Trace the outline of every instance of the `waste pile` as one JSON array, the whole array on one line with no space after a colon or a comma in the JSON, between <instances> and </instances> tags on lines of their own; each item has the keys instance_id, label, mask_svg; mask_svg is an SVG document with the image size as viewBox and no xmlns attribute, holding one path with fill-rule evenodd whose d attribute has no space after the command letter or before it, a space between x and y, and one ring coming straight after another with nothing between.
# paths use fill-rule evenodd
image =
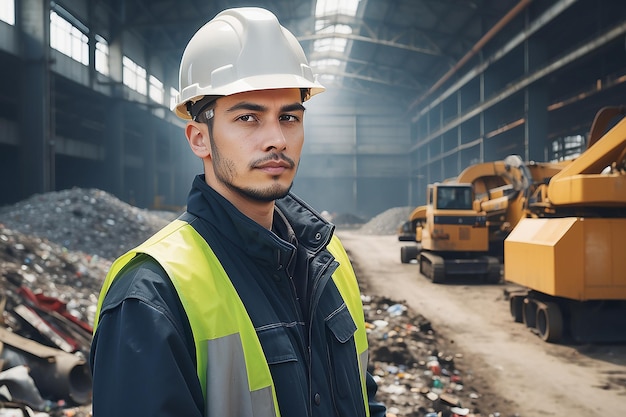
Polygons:
<instances>
[{"instance_id":1,"label":"waste pile","mask_svg":"<svg viewBox=\"0 0 626 417\"><path fill-rule=\"evenodd\" d=\"M370 371L379 385L377 398L387 406L387 417L436 417L485 416L496 417L500 415L497 411L487 409L490 400L475 383L475 379L470 364L466 363L462 354L452 351L445 341L435 332L427 318L413 311L401 302L378 296L362 295L370 350Z\"/></svg>"},{"instance_id":2,"label":"waste pile","mask_svg":"<svg viewBox=\"0 0 626 417\"><path fill-rule=\"evenodd\" d=\"M179 214L171 212L155 212L134 207L101 190L73 188L34 196L11 206L0 207L0 363L0 416L89 416L91 411L91 380L87 361L96 302L102 282L111 263L115 258L142 241ZM370 370L379 383L377 398L388 407L388 417L485 416L498 414L485 412L483 396L473 385L472 375L462 357L447 350L426 318L414 313L400 302L364 294L363 298L370 343ZM397 218L403 207L377 218L378 228L385 217Z\"/></svg>"}]
</instances>

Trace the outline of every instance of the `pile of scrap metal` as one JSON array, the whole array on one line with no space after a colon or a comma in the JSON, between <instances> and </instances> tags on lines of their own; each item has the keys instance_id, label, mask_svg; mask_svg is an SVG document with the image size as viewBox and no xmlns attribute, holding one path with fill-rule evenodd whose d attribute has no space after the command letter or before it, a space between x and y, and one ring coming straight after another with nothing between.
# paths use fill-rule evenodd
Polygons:
<instances>
[{"instance_id":1,"label":"pile of scrap metal","mask_svg":"<svg viewBox=\"0 0 626 417\"><path fill-rule=\"evenodd\" d=\"M0 301L2 316L0 326L0 415L31 416L59 416L70 415L67 410L86 405L91 403L92 381L86 357L89 351L92 329L90 325L73 316L66 308L66 304L62 300L34 291L23 285L21 276L9 273L5 274Z\"/></svg>"}]
</instances>

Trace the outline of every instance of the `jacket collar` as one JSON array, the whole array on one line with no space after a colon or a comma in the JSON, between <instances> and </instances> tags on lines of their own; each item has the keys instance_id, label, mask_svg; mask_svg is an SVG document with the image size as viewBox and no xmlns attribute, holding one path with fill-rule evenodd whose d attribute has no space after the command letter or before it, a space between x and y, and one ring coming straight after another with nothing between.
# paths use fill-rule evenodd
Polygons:
<instances>
[{"instance_id":1,"label":"jacket collar","mask_svg":"<svg viewBox=\"0 0 626 417\"><path fill-rule=\"evenodd\" d=\"M299 245L311 254L317 253L328 245L335 227L322 218L317 212L296 196L290 193L285 197L276 201L276 212L275 219L283 218L295 236L295 241L290 242L281 238L273 232L266 229L246 216L227 200L205 183L204 175L198 175L194 180L188 199L187 211L208 223L215 232L220 234L220 238L228 240L242 251L277 269L287 268L294 257L296 248L294 244Z\"/></svg>"}]
</instances>

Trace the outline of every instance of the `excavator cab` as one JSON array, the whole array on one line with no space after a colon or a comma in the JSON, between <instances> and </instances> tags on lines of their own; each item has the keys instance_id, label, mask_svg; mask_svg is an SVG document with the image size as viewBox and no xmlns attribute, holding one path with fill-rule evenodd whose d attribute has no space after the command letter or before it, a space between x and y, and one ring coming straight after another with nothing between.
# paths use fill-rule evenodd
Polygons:
<instances>
[{"instance_id":1,"label":"excavator cab","mask_svg":"<svg viewBox=\"0 0 626 417\"><path fill-rule=\"evenodd\" d=\"M436 183L428 186L428 199L425 214L425 220L418 226L418 230L421 226L421 241L423 250L447 252L447 251L460 252L477 252L488 251L488 233L484 213L476 212L473 207L474 194L472 184L446 183Z\"/></svg>"},{"instance_id":2,"label":"excavator cab","mask_svg":"<svg viewBox=\"0 0 626 417\"><path fill-rule=\"evenodd\" d=\"M473 190L471 184L466 184L468 185L440 186L436 187L436 207L440 210L473 210Z\"/></svg>"}]
</instances>

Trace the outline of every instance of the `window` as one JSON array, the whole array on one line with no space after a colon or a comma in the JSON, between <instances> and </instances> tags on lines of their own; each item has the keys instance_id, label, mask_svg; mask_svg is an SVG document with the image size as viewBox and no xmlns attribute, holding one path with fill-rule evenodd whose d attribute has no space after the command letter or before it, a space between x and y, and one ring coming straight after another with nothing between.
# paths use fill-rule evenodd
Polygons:
<instances>
[{"instance_id":1,"label":"window","mask_svg":"<svg viewBox=\"0 0 626 417\"><path fill-rule=\"evenodd\" d=\"M437 209L457 209L468 210L472 209L472 189L469 187L451 187L439 186L437 190Z\"/></svg>"},{"instance_id":2,"label":"window","mask_svg":"<svg viewBox=\"0 0 626 417\"><path fill-rule=\"evenodd\" d=\"M55 11L51 11L50 16L50 46L60 52L85 65L89 65L89 58L88 37L82 31L62 17L58 15Z\"/></svg>"},{"instance_id":3,"label":"window","mask_svg":"<svg viewBox=\"0 0 626 417\"><path fill-rule=\"evenodd\" d=\"M173 110L177 103L178 90L172 87L170 87L170 103L169 108Z\"/></svg>"},{"instance_id":4,"label":"window","mask_svg":"<svg viewBox=\"0 0 626 417\"><path fill-rule=\"evenodd\" d=\"M143 95L147 95L147 90L146 79L147 73L145 69L137 64L129 58L124 55L122 60L123 66L123 84L136 91Z\"/></svg>"},{"instance_id":5,"label":"window","mask_svg":"<svg viewBox=\"0 0 626 417\"><path fill-rule=\"evenodd\" d=\"M0 20L1 20L11 25L15 25L15 4L14 0L0 0Z\"/></svg>"},{"instance_id":6,"label":"window","mask_svg":"<svg viewBox=\"0 0 626 417\"><path fill-rule=\"evenodd\" d=\"M158 79L151 74L149 77L149 97L154 101L162 105L164 101L164 90L163 83Z\"/></svg>"},{"instance_id":7,"label":"window","mask_svg":"<svg viewBox=\"0 0 626 417\"><path fill-rule=\"evenodd\" d=\"M577 157L585 150L586 146L585 138L581 135L572 136L562 137L554 140L552 143L550 160L554 162L573 159Z\"/></svg>"},{"instance_id":8,"label":"window","mask_svg":"<svg viewBox=\"0 0 626 417\"><path fill-rule=\"evenodd\" d=\"M102 74L108 76L109 74L109 52L108 43L105 39L98 35L96 35L95 60L95 69Z\"/></svg>"}]
</instances>

